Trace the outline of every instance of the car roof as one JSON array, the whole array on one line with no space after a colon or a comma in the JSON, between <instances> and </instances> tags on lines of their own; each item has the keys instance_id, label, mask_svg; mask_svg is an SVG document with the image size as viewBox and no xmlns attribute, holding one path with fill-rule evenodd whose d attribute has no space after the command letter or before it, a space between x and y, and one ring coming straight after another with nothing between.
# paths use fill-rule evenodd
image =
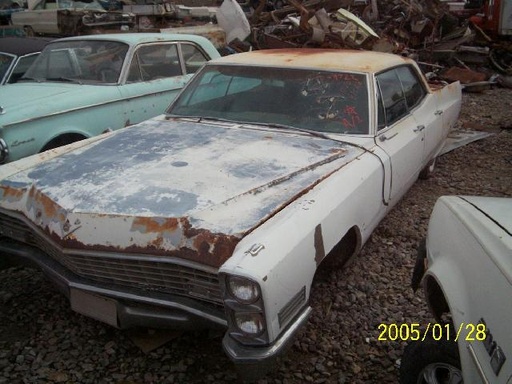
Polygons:
<instances>
[{"instance_id":1,"label":"car roof","mask_svg":"<svg viewBox=\"0 0 512 384\"><path fill-rule=\"evenodd\" d=\"M39 52L53 39L49 38L31 37L4 37L0 39L0 52L3 52L13 54L17 56L25 55L30 53Z\"/></svg>"},{"instance_id":2,"label":"car roof","mask_svg":"<svg viewBox=\"0 0 512 384\"><path fill-rule=\"evenodd\" d=\"M377 73L385 69L408 63L412 63L412 60L397 55L379 52L337 49L287 48L283 49L260 50L226 56L215 60L209 63L211 64L220 63L246 65L259 65L269 67L306 68L324 70L339 70L369 73Z\"/></svg>"},{"instance_id":3,"label":"car roof","mask_svg":"<svg viewBox=\"0 0 512 384\"><path fill-rule=\"evenodd\" d=\"M173 40L178 41L189 41L196 42L205 41L204 37L195 35L183 34L157 33L113 33L111 34L105 34L85 35L70 37L59 39L57 41L86 40L103 40L124 42L130 45L136 45L141 43Z\"/></svg>"}]
</instances>

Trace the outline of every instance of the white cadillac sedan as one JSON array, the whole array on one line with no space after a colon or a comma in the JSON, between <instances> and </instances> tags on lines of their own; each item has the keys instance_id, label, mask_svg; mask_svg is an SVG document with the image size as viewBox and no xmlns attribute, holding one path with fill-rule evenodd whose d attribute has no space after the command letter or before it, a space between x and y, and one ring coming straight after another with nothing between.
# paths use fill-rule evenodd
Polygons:
<instances>
[{"instance_id":1,"label":"white cadillac sedan","mask_svg":"<svg viewBox=\"0 0 512 384\"><path fill-rule=\"evenodd\" d=\"M0 252L17 260L29 259L42 268L69 299L73 310L120 328L143 326L175 328L220 327L226 329L223 345L227 355L247 373L252 365L259 373L282 352L308 318L310 290L316 269L328 257L344 262L359 251L381 219L393 207L421 174L428 176L449 131L457 120L461 101L461 85L429 86L415 62L400 56L373 52L313 49L258 51L228 56L205 64L164 114L128 128L26 158L0 167Z\"/></svg>"}]
</instances>

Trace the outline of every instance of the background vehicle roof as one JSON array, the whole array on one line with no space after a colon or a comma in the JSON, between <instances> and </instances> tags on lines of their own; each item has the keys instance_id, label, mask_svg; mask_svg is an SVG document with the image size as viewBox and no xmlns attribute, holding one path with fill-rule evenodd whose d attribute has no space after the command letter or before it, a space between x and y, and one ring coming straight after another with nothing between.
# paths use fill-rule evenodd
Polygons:
<instances>
[{"instance_id":1,"label":"background vehicle roof","mask_svg":"<svg viewBox=\"0 0 512 384\"><path fill-rule=\"evenodd\" d=\"M4 52L12 54L19 56L35 52L39 52L53 39L49 38L31 37L5 37L0 39L0 52Z\"/></svg>"},{"instance_id":2,"label":"background vehicle roof","mask_svg":"<svg viewBox=\"0 0 512 384\"><path fill-rule=\"evenodd\" d=\"M379 72L387 68L394 67L403 64L412 62L412 60L393 54L369 51L344 50L336 49L297 49L292 48L288 49L283 49L261 50L231 55L216 60L211 64L218 63L224 63L244 65L261 65L270 67L315 68L322 70L345 70L372 73Z\"/></svg>"},{"instance_id":3,"label":"background vehicle roof","mask_svg":"<svg viewBox=\"0 0 512 384\"><path fill-rule=\"evenodd\" d=\"M111 34L105 34L85 35L63 38L57 41L84 40L106 40L123 42L132 45L154 41L167 41L171 40L182 41L192 41L194 42L203 41L207 38L197 35L181 34L159 33L115 33Z\"/></svg>"}]
</instances>

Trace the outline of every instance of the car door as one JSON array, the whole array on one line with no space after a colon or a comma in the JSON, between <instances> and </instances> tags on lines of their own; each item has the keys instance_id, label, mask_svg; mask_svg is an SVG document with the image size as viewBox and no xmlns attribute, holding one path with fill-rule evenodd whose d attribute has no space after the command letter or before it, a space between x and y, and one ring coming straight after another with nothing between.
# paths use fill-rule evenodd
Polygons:
<instances>
[{"instance_id":1,"label":"car door","mask_svg":"<svg viewBox=\"0 0 512 384\"><path fill-rule=\"evenodd\" d=\"M394 68L376 75L378 106L378 129L376 137L376 144L383 149L390 158L391 166L391 180L388 198L391 204L395 203L415 181L423 163L425 144L424 140L425 130L421 128L409 108L404 89L400 80L398 68Z\"/></svg>"},{"instance_id":2,"label":"car door","mask_svg":"<svg viewBox=\"0 0 512 384\"><path fill-rule=\"evenodd\" d=\"M27 13L25 17L24 25L29 26L35 33L48 34L57 34L59 31L58 26L57 15L58 5L57 0L42 0L36 4L32 10L26 11Z\"/></svg>"},{"instance_id":3,"label":"car door","mask_svg":"<svg viewBox=\"0 0 512 384\"><path fill-rule=\"evenodd\" d=\"M123 97L127 100L126 109L132 124L139 122L163 113L171 102L197 69L210 59L199 47L191 43L160 42L141 45L134 51L126 73L126 78L120 88Z\"/></svg>"},{"instance_id":4,"label":"car door","mask_svg":"<svg viewBox=\"0 0 512 384\"><path fill-rule=\"evenodd\" d=\"M405 95L408 109L414 117L417 123L417 129L423 130L425 143L424 158L424 163L436 156L448 132L443 128L442 111L439 106L440 101L436 94L427 92L423 85L418 73L412 66L403 66L396 69Z\"/></svg>"}]
</instances>

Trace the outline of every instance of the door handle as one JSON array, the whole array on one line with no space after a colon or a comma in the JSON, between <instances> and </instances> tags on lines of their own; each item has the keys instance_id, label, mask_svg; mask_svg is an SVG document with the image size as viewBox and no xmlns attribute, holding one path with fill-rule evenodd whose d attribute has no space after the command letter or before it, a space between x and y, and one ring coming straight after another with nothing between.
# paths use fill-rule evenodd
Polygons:
<instances>
[{"instance_id":1,"label":"door handle","mask_svg":"<svg viewBox=\"0 0 512 384\"><path fill-rule=\"evenodd\" d=\"M387 140L390 140L391 139L397 135L398 135L398 132L397 132L392 135L388 137L384 134L379 137L379 139L382 143L383 142Z\"/></svg>"},{"instance_id":2,"label":"door handle","mask_svg":"<svg viewBox=\"0 0 512 384\"><path fill-rule=\"evenodd\" d=\"M418 126L416 126L418 127L412 130L415 132L420 132L425 129L425 126L424 125L420 125Z\"/></svg>"}]
</instances>

